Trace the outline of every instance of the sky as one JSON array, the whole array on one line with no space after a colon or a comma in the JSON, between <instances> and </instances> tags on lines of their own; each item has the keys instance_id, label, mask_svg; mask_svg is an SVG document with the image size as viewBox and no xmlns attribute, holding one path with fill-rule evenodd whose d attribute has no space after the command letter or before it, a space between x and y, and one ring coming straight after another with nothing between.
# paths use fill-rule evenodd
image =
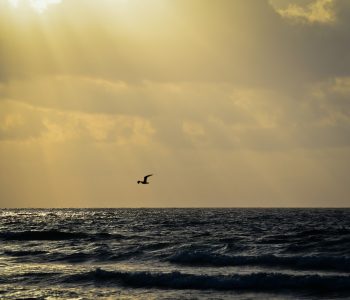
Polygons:
<instances>
[{"instance_id":1,"label":"sky","mask_svg":"<svg viewBox=\"0 0 350 300\"><path fill-rule=\"evenodd\" d=\"M350 1L344 0L51 0L0 0L0 207L299 207L350 207ZM150 185L138 185L136 181L151 172Z\"/></svg>"}]
</instances>

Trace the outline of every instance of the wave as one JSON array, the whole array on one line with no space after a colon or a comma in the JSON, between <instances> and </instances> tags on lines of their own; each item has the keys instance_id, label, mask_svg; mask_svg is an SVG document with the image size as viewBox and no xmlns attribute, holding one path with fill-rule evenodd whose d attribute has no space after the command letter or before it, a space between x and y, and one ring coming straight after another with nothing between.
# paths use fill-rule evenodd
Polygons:
<instances>
[{"instance_id":1,"label":"wave","mask_svg":"<svg viewBox=\"0 0 350 300\"><path fill-rule=\"evenodd\" d=\"M48 283L54 283L53 279L58 278L59 278L62 273L56 272L25 272L23 273L19 273L8 275L3 274L0 278L0 284L9 284L20 283L21 285L30 284L37 284L45 282Z\"/></svg>"},{"instance_id":2,"label":"wave","mask_svg":"<svg viewBox=\"0 0 350 300\"><path fill-rule=\"evenodd\" d=\"M333 235L331 236L338 235L349 235L350 233L350 229L346 228L334 228L328 229L313 229L303 230L298 233L297 232L297 236L303 237L307 237L325 235Z\"/></svg>"},{"instance_id":3,"label":"wave","mask_svg":"<svg viewBox=\"0 0 350 300\"><path fill-rule=\"evenodd\" d=\"M45 257L44 261L57 262L81 263L89 261L94 262L111 262L127 260L133 258L142 254L143 252L137 248L133 250L125 251L101 250L97 250L93 252L89 253L83 252L76 252L67 254L67 253L58 252L52 253L46 257Z\"/></svg>"},{"instance_id":4,"label":"wave","mask_svg":"<svg viewBox=\"0 0 350 300\"><path fill-rule=\"evenodd\" d=\"M47 253L45 251L37 250L21 250L17 251L13 250L7 250L3 253L9 256L19 257L28 256L39 255Z\"/></svg>"},{"instance_id":5,"label":"wave","mask_svg":"<svg viewBox=\"0 0 350 300\"><path fill-rule=\"evenodd\" d=\"M53 240L51 241L60 240L83 239L89 239L87 238L96 239L121 239L125 237L119 234L112 234L101 232L103 233L91 233L89 234L81 232L72 232L53 230L47 230L43 231L29 231L7 232L0 232L0 240L17 241L21 241L44 240Z\"/></svg>"},{"instance_id":6,"label":"wave","mask_svg":"<svg viewBox=\"0 0 350 300\"><path fill-rule=\"evenodd\" d=\"M343 271L350 272L350 257L337 257L315 256L278 256L272 255L250 256L232 256L220 254L204 252L202 251L183 251L171 256L167 259L168 262L183 265L202 267L209 266L221 267L230 266L245 266L252 265L257 266L276 267L283 268L287 267L292 269L315 270Z\"/></svg>"},{"instance_id":7,"label":"wave","mask_svg":"<svg viewBox=\"0 0 350 300\"><path fill-rule=\"evenodd\" d=\"M85 282L104 284L116 284L129 287L138 288L167 288L171 289L228 290L254 290L261 291L296 290L311 290L315 292L331 292L350 291L350 276L331 276L309 275L293 275L277 273L263 273L224 275L215 275L217 276L187 274L179 272L162 273L140 272L130 272L108 271L99 269L88 272L79 274L71 275L65 278L64 282L73 284Z\"/></svg>"},{"instance_id":8,"label":"wave","mask_svg":"<svg viewBox=\"0 0 350 300\"><path fill-rule=\"evenodd\" d=\"M294 243L307 244L311 242L313 244L332 244L334 243L339 244L350 241L350 230L345 228L339 228L337 229L333 228L331 229L310 229L298 231L299 230L291 230L291 232L283 234L273 234L267 235L259 239L258 243L263 244L285 244Z\"/></svg>"},{"instance_id":9,"label":"wave","mask_svg":"<svg viewBox=\"0 0 350 300\"><path fill-rule=\"evenodd\" d=\"M297 253L309 251L311 250L324 253L328 252L339 253L347 253L350 246L350 235L344 236L337 236L327 239L328 238L317 239L311 238L313 239L306 239L295 242L290 244L285 247L285 252Z\"/></svg>"},{"instance_id":10,"label":"wave","mask_svg":"<svg viewBox=\"0 0 350 300\"><path fill-rule=\"evenodd\" d=\"M42 262L40 263L55 262L82 263L87 262L110 262L121 261L130 259L134 258L143 254L142 250L138 248L126 250L121 250L95 249L88 251L63 252L49 252L38 250L27 250L29 251L21 250L17 251L9 250L4 251L3 253L8 256L15 257L18 262Z\"/></svg>"}]
</instances>

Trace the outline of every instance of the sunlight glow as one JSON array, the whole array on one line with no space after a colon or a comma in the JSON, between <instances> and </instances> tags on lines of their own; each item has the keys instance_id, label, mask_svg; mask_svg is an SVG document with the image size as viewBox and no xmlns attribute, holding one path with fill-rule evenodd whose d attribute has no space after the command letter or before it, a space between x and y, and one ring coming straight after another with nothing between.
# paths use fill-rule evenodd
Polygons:
<instances>
[{"instance_id":1,"label":"sunlight glow","mask_svg":"<svg viewBox=\"0 0 350 300\"><path fill-rule=\"evenodd\" d=\"M25 2L29 4L29 6L33 8L35 10L40 13L42 13L47 9L49 5L53 4L57 4L61 2L61 0L8 0L10 4L14 7L18 7L21 2Z\"/></svg>"}]
</instances>

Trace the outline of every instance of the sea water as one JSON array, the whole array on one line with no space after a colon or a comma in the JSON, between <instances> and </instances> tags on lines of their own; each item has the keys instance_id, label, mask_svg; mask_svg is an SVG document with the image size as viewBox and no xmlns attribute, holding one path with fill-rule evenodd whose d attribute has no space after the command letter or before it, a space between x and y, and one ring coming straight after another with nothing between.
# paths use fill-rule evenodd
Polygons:
<instances>
[{"instance_id":1,"label":"sea water","mask_svg":"<svg viewBox=\"0 0 350 300\"><path fill-rule=\"evenodd\" d=\"M350 209L233 209L222 208L216 209L0 209L0 299L217 299L329 299L350 298Z\"/></svg>"}]
</instances>

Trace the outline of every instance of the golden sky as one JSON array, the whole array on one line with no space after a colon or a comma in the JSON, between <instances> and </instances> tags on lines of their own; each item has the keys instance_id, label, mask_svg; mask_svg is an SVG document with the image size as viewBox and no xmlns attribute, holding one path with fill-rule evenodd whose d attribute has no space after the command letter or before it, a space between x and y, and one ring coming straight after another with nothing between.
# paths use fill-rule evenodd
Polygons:
<instances>
[{"instance_id":1,"label":"golden sky","mask_svg":"<svg viewBox=\"0 0 350 300\"><path fill-rule=\"evenodd\" d=\"M0 207L272 207L344 207L350 205L350 1L334 0L36 0L0 0ZM137 179L154 172L150 185L137 185Z\"/></svg>"}]
</instances>

